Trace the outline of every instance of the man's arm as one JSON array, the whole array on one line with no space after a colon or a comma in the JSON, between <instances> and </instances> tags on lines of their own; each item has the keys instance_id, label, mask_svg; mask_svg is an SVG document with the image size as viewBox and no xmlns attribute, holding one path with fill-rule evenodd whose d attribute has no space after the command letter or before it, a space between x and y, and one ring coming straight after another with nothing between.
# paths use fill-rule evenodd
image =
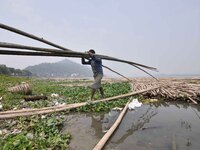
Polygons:
<instances>
[{"instance_id":1,"label":"man's arm","mask_svg":"<svg viewBox=\"0 0 200 150\"><path fill-rule=\"evenodd\" d=\"M89 52L88 51L89 56L93 59L97 61L101 61L101 58L94 55L93 53Z\"/></svg>"},{"instance_id":2,"label":"man's arm","mask_svg":"<svg viewBox=\"0 0 200 150\"><path fill-rule=\"evenodd\" d=\"M85 61L85 58L81 58L82 64L86 65L90 65L91 64L90 61L91 60Z\"/></svg>"}]
</instances>

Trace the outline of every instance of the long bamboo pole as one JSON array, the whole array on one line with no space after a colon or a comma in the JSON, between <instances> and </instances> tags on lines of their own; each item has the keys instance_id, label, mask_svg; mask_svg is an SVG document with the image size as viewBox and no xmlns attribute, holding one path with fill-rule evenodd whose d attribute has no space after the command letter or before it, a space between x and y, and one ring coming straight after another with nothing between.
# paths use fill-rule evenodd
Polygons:
<instances>
[{"instance_id":1,"label":"long bamboo pole","mask_svg":"<svg viewBox=\"0 0 200 150\"><path fill-rule=\"evenodd\" d=\"M57 49L42 48L38 47L27 46L18 44L8 43L4 42L0 42L0 47L8 48L25 49L27 50L42 51L55 53L64 54L69 54L78 56L86 58L89 58L89 54L80 52L72 51L61 51ZM97 54L95 55L103 59L108 60L121 62L129 64L135 67L136 66L138 66L143 67L150 70L154 71L158 71L157 70L156 68L144 65L130 61L120 59L108 56L103 55L99 55ZM136 68L140 69L138 67Z\"/></svg>"},{"instance_id":2,"label":"long bamboo pole","mask_svg":"<svg viewBox=\"0 0 200 150\"><path fill-rule=\"evenodd\" d=\"M12 27L7 25L3 24L0 23L0 28L13 32L19 34L30 38L41 42L45 43L54 47L68 51L72 51L69 49L67 49L61 46L46 40L44 38L40 38L36 36L23 31Z\"/></svg>"},{"instance_id":3,"label":"long bamboo pole","mask_svg":"<svg viewBox=\"0 0 200 150\"><path fill-rule=\"evenodd\" d=\"M123 109L119 116L115 122L105 135L103 137L97 144L93 149L94 150L101 150L104 146L108 140L114 132L121 122L127 110L129 102L128 102Z\"/></svg>"},{"instance_id":4,"label":"long bamboo pole","mask_svg":"<svg viewBox=\"0 0 200 150\"><path fill-rule=\"evenodd\" d=\"M40 38L36 36L23 31L10 26L4 24L0 24L0 28L16 33L27 37L33 39L40 41L49 45L53 46L57 48L59 48L66 51L73 51L64 47L48 41L43 39L44 38ZM132 64L134 67L134 65L138 65L138 66L142 67L156 71L157 69L153 67L151 67L141 64L133 62L130 62L129 60L129 64ZM100 57L104 59L110 60L114 59L108 56L98 55ZM128 62L120 59L114 58L116 62L117 61L126 63Z\"/></svg>"},{"instance_id":5,"label":"long bamboo pole","mask_svg":"<svg viewBox=\"0 0 200 150\"><path fill-rule=\"evenodd\" d=\"M49 113L62 111L71 109L76 108L87 105L87 102L81 102L83 103L78 103L65 105L59 106L50 107L40 108L36 108L23 110L19 110L13 111L14 110L8 111L0 112L0 119L4 119L13 118L21 116L27 116L32 115L45 114ZM154 86L156 87L153 87L138 91L120 95L103 99L99 100L93 101L93 103L97 103L102 102L114 100L122 98L124 98L139 94L146 92L150 90L156 89L160 87L158 86Z\"/></svg>"},{"instance_id":6,"label":"long bamboo pole","mask_svg":"<svg viewBox=\"0 0 200 150\"><path fill-rule=\"evenodd\" d=\"M70 52L68 51L73 51L71 50L61 46L48 41L43 39L44 38L40 38L36 36L23 31L12 27L7 25L1 24L0 23L0 28L16 33L30 38L40 41L47 44L61 49ZM107 56L99 55L99 57L100 57L107 60L111 60L127 63L133 66L146 73L152 77L157 80L155 77L143 69L139 67L145 67L143 68L149 69L155 71L157 71L157 69L153 67L151 67L137 63L133 62L128 62L120 59L114 58ZM87 57L89 56L85 57L85 58L89 58ZM70 56L73 57L75 56ZM83 55L82 56L83 58Z\"/></svg>"},{"instance_id":7,"label":"long bamboo pole","mask_svg":"<svg viewBox=\"0 0 200 150\"><path fill-rule=\"evenodd\" d=\"M30 56L50 56L67 57L73 57L80 58L84 57L85 58L89 58L90 56L88 54L84 53L82 55L78 53L70 52L58 52L59 50L55 53L51 53L35 52L20 51L8 50L4 49L0 49L0 54L7 55L22 55L27 56L25 55ZM135 67L141 70L149 75L158 81L155 77L145 70L135 65L133 65ZM36 48L36 50L39 51L44 51L45 49L45 52L49 51L49 52L53 51L52 49ZM35 50L35 47L30 47L29 49L33 50L34 48ZM16 46L10 46L10 48L13 47L11 48L15 47L15 48L18 46L14 45ZM132 65L128 61L127 63L131 65ZM4 45L4 47L8 47L6 46ZM120 75L119 72L118 75ZM19 46L18 48L20 49Z\"/></svg>"},{"instance_id":8,"label":"long bamboo pole","mask_svg":"<svg viewBox=\"0 0 200 150\"><path fill-rule=\"evenodd\" d=\"M104 65L102 65L103 67L119 75L120 76L121 76L126 79L130 82L132 82L132 80L131 80L125 76L116 71L115 71L112 69Z\"/></svg>"}]
</instances>

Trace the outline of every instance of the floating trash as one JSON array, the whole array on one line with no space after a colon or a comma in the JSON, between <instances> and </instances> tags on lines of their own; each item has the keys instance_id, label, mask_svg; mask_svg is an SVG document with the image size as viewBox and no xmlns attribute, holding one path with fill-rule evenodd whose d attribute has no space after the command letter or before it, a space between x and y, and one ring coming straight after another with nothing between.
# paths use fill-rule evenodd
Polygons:
<instances>
[{"instance_id":1,"label":"floating trash","mask_svg":"<svg viewBox=\"0 0 200 150\"><path fill-rule=\"evenodd\" d=\"M146 104L149 103L159 102L159 100L157 99L146 99L141 101Z\"/></svg>"},{"instance_id":2,"label":"floating trash","mask_svg":"<svg viewBox=\"0 0 200 150\"><path fill-rule=\"evenodd\" d=\"M112 108L112 110L116 111L120 111L124 108L116 107L114 108Z\"/></svg>"},{"instance_id":3,"label":"floating trash","mask_svg":"<svg viewBox=\"0 0 200 150\"><path fill-rule=\"evenodd\" d=\"M129 103L128 108L131 110L136 108L134 107L141 107L142 103L139 102L138 99L133 99L131 103Z\"/></svg>"}]
</instances>

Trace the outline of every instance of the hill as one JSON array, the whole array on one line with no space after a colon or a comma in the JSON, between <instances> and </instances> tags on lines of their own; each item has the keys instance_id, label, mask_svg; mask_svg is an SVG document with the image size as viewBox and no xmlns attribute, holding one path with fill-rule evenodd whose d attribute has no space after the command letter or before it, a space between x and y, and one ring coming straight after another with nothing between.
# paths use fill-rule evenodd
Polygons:
<instances>
[{"instance_id":1,"label":"hill","mask_svg":"<svg viewBox=\"0 0 200 150\"><path fill-rule=\"evenodd\" d=\"M35 75L41 77L91 77L92 75L92 74L91 70L89 66L80 65L80 64L74 62L67 59L64 59L64 60L54 63L42 63L37 65L31 66L26 67L28 68L24 68L29 71Z\"/></svg>"}]
</instances>

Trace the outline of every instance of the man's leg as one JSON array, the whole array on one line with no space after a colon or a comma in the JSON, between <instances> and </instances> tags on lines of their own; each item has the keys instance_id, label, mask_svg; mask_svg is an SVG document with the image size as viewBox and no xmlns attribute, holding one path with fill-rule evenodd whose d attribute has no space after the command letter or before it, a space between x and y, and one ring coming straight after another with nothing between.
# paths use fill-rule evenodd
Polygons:
<instances>
[{"instance_id":1,"label":"man's leg","mask_svg":"<svg viewBox=\"0 0 200 150\"><path fill-rule=\"evenodd\" d=\"M91 91L91 100L93 100L94 95L96 91L97 90L92 88Z\"/></svg>"},{"instance_id":2,"label":"man's leg","mask_svg":"<svg viewBox=\"0 0 200 150\"><path fill-rule=\"evenodd\" d=\"M103 87L101 87L99 88L101 96L103 98L104 98L104 94Z\"/></svg>"}]
</instances>

